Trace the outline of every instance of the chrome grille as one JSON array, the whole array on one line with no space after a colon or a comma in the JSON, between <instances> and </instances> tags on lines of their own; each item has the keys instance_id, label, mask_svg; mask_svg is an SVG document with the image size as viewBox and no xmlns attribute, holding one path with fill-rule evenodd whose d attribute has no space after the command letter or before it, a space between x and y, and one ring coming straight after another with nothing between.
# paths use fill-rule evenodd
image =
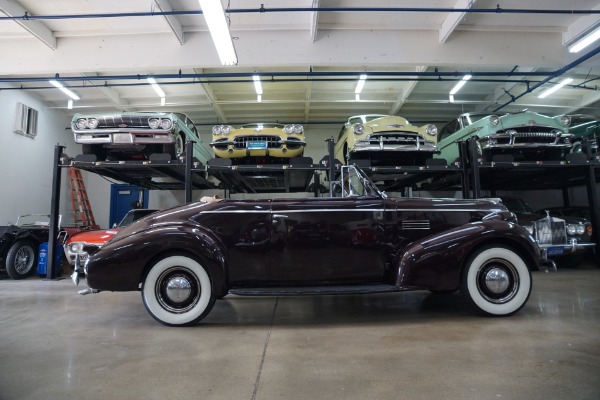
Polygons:
<instances>
[{"instance_id":1,"label":"chrome grille","mask_svg":"<svg viewBox=\"0 0 600 400\"><path fill-rule=\"evenodd\" d=\"M552 144L556 142L557 138L561 134L556 132L556 128L536 126L528 126L526 127L516 127L509 130L501 130L496 133L500 136L496 139L498 144L536 143L543 144Z\"/></svg>"},{"instance_id":2,"label":"chrome grille","mask_svg":"<svg viewBox=\"0 0 600 400\"><path fill-rule=\"evenodd\" d=\"M411 144L416 145L418 139L422 146L425 142L423 138L415 134L407 133L400 133L386 133L374 134L369 137L369 144L373 145L377 145L383 142L383 144L404 145L409 145Z\"/></svg>"},{"instance_id":3,"label":"chrome grille","mask_svg":"<svg viewBox=\"0 0 600 400\"><path fill-rule=\"evenodd\" d=\"M430 229L430 221L428 220L403 220L401 224L402 230L426 230Z\"/></svg>"},{"instance_id":4,"label":"chrome grille","mask_svg":"<svg viewBox=\"0 0 600 400\"><path fill-rule=\"evenodd\" d=\"M267 142L267 146L269 149L282 148L281 137L277 136L257 135L252 135L250 136L239 136L233 139L235 149L246 149L248 142Z\"/></svg>"},{"instance_id":5,"label":"chrome grille","mask_svg":"<svg viewBox=\"0 0 600 400\"><path fill-rule=\"evenodd\" d=\"M98 118L98 129L107 128L116 128L120 127L139 128L149 128L148 123L148 116L108 116Z\"/></svg>"},{"instance_id":6,"label":"chrome grille","mask_svg":"<svg viewBox=\"0 0 600 400\"><path fill-rule=\"evenodd\" d=\"M535 234L537 240L539 244L565 244L567 241L565 221L556 219L546 218L534 222Z\"/></svg>"}]
</instances>

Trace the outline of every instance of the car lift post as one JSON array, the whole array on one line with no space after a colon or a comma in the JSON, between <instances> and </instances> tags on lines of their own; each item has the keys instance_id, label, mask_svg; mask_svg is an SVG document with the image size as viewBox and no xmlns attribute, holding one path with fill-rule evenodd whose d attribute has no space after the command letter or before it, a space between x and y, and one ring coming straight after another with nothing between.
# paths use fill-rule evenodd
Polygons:
<instances>
[{"instance_id":1,"label":"car lift post","mask_svg":"<svg viewBox=\"0 0 600 400\"><path fill-rule=\"evenodd\" d=\"M55 279L54 273L55 253L56 243L58 232L58 224L60 200L61 174L62 170L60 164L60 157L65 147L57 144L55 147L54 156L54 163L52 187L51 202L49 227L48 246L47 268L46 271L46 279L51 280Z\"/></svg>"},{"instance_id":2,"label":"car lift post","mask_svg":"<svg viewBox=\"0 0 600 400\"><path fill-rule=\"evenodd\" d=\"M468 163L469 163L468 159L467 144L466 140L458 142L459 148L459 156L461 168L462 186L462 193L463 199L470 199L470 184Z\"/></svg>"},{"instance_id":3,"label":"car lift post","mask_svg":"<svg viewBox=\"0 0 600 400\"><path fill-rule=\"evenodd\" d=\"M185 147L185 151L186 155L185 160L185 200L186 204L192 203L192 178L191 174L193 157L193 145L196 143L193 141L187 141Z\"/></svg>"},{"instance_id":4,"label":"car lift post","mask_svg":"<svg viewBox=\"0 0 600 400\"><path fill-rule=\"evenodd\" d=\"M593 232L592 237L596 244L594 255L594 260L597 268L600 268L600 232L597 231L600 229L600 199L596 191L596 180L595 165L589 165L586 171L588 203L590 210L590 214Z\"/></svg>"},{"instance_id":5,"label":"car lift post","mask_svg":"<svg viewBox=\"0 0 600 400\"><path fill-rule=\"evenodd\" d=\"M481 187L480 170L478 161L477 144L477 137L472 137L468 140L468 144L467 146L468 150L468 154L470 166L472 172L473 194L473 199L479 199L481 196Z\"/></svg>"},{"instance_id":6,"label":"car lift post","mask_svg":"<svg viewBox=\"0 0 600 400\"><path fill-rule=\"evenodd\" d=\"M335 170L334 159L334 141L333 137L332 137L325 140L327 142L329 161L329 178L328 176L329 182L329 196L333 198L333 183Z\"/></svg>"}]
</instances>

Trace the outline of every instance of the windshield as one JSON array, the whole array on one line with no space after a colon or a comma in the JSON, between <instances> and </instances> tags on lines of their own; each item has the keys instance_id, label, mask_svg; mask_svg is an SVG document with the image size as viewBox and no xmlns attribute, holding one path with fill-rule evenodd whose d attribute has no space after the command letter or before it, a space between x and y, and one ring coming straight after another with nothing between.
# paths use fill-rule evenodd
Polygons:
<instances>
[{"instance_id":1,"label":"windshield","mask_svg":"<svg viewBox=\"0 0 600 400\"><path fill-rule=\"evenodd\" d=\"M387 196L382 192L381 192L362 170L356 166L342 166L341 171L342 193L342 197L364 196L369 197L375 196L384 198Z\"/></svg>"},{"instance_id":2,"label":"windshield","mask_svg":"<svg viewBox=\"0 0 600 400\"><path fill-rule=\"evenodd\" d=\"M153 209L139 209L135 210L132 210L127 213L119 223L116 228L124 228L130 225L135 221L144 217L157 211Z\"/></svg>"},{"instance_id":3,"label":"windshield","mask_svg":"<svg viewBox=\"0 0 600 400\"><path fill-rule=\"evenodd\" d=\"M26 215L22 215L18 217L16 224L18 226L49 226L50 219L50 215L36 214L28 214Z\"/></svg>"},{"instance_id":4,"label":"windshield","mask_svg":"<svg viewBox=\"0 0 600 400\"><path fill-rule=\"evenodd\" d=\"M534 214L533 210L532 210L524 200L520 199L508 199L504 198L506 199L502 199L502 202L511 212L523 214Z\"/></svg>"}]
</instances>

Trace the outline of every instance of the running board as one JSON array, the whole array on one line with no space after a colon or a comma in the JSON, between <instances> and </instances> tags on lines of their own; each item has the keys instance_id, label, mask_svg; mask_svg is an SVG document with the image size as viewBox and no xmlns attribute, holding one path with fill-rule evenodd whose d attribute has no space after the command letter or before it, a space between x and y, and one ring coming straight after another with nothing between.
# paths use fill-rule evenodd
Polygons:
<instances>
[{"instance_id":1,"label":"running board","mask_svg":"<svg viewBox=\"0 0 600 400\"><path fill-rule=\"evenodd\" d=\"M392 285L378 284L380 285L357 285L335 286L292 287L275 287L253 288L237 288L229 290L229 294L248 296L286 296L309 295L326 295L349 294L362 294L377 293L396 292L402 289Z\"/></svg>"}]
</instances>

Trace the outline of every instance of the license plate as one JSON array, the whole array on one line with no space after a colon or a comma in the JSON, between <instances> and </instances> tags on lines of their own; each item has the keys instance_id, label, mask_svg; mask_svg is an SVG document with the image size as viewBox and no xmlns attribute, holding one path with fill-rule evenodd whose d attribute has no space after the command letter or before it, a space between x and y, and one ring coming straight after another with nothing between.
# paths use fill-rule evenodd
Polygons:
<instances>
[{"instance_id":1,"label":"license plate","mask_svg":"<svg viewBox=\"0 0 600 400\"><path fill-rule=\"evenodd\" d=\"M547 256L551 257L552 256L560 256L564 254L564 250L563 247L548 247L546 251Z\"/></svg>"},{"instance_id":2,"label":"license plate","mask_svg":"<svg viewBox=\"0 0 600 400\"><path fill-rule=\"evenodd\" d=\"M129 144L133 142L132 140L132 136L130 134L126 133L116 133L112 135L113 141L113 143L118 144Z\"/></svg>"},{"instance_id":3,"label":"license plate","mask_svg":"<svg viewBox=\"0 0 600 400\"><path fill-rule=\"evenodd\" d=\"M247 149L253 150L258 149L263 150L268 148L267 143L266 141L253 141L247 143Z\"/></svg>"}]
</instances>

